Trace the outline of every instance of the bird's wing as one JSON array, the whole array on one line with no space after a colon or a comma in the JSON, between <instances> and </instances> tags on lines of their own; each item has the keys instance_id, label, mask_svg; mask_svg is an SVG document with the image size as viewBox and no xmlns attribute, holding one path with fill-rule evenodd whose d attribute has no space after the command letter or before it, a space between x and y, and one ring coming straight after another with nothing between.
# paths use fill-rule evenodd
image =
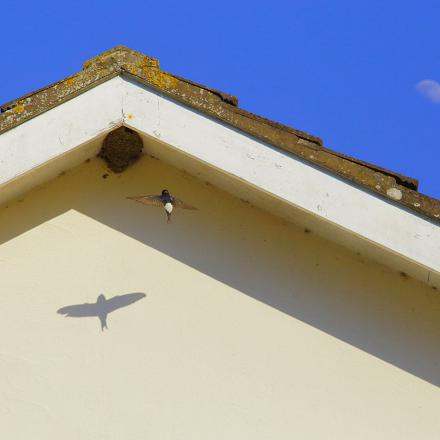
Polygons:
<instances>
[{"instance_id":1,"label":"bird's wing","mask_svg":"<svg viewBox=\"0 0 440 440\"><path fill-rule=\"evenodd\" d=\"M98 311L95 303L92 304L88 303L83 303L85 304L80 304L67 306L59 309L57 313L64 315L67 317L85 317L96 316L98 315Z\"/></svg>"},{"instance_id":2,"label":"bird's wing","mask_svg":"<svg viewBox=\"0 0 440 440\"><path fill-rule=\"evenodd\" d=\"M115 296L111 298L106 301L106 309L109 313L118 309L129 305L147 296L143 293L130 293L128 294Z\"/></svg>"},{"instance_id":3,"label":"bird's wing","mask_svg":"<svg viewBox=\"0 0 440 440\"><path fill-rule=\"evenodd\" d=\"M177 208L179 208L191 210L197 210L197 208L177 198L173 197L172 202L173 200L173 205Z\"/></svg>"},{"instance_id":4,"label":"bird's wing","mask_svg":"<svg viewBox=\"0 0 440 440\"><path fill-rule=\"evenodd\" d=\"M145 205L157 207L163 207L163 203L160 196L158 195L144 195L146 196L141 196L127 197L127 199L133 200L143 204Z\"/></svg>"}]
</instances>

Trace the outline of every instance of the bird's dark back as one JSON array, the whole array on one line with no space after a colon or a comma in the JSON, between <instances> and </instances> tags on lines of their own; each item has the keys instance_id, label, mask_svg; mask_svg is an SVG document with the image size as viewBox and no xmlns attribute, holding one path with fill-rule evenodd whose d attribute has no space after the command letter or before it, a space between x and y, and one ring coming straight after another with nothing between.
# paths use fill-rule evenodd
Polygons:
<instances>
[{"instance_id":1,"label":"bird's dark back","mask_svg":"<svg viewBox=\"0 0 440 440\"><path fill-rule=\"evenodd\" d=\"M173 199L171 195L169 194L162 194L160 197L164 205L167 203L172 203Z\"/></svg>"}]
</instances>

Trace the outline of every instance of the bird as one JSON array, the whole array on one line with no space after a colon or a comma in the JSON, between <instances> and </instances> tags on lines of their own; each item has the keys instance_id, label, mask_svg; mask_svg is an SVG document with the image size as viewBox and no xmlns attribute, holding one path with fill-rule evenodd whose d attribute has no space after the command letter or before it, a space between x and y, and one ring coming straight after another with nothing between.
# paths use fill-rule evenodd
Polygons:
<instances>
[{"instance_id":1,"label":"bird","mask_svg":"<svg viewBox=\"0 0 440 440\"><path fill-rule=\"evenodd\" d=\"M65 315L65 317L91 317L95 316L99 318L101 323L101 330L108 329L107 324L107 315L112 312L120 308L125 307L147 296L143 293L136 293L138 292L121 295L117 295L107 300L103 294L98 295L96 303L88 303L66 306L61 308L56 312L59 314Z\"/></svg>"},{"instance_id":2,"label":"bird","mask_svg":"<svg viewBox=\"0 0 440 440\"><path fill-rule=\"evenodd\" d=\"M195 210L198 209L171 195L167 189L163 189L160 195L151 195L139 196L125 197L128 199L136 201L145 205L157 207L163 207L166 213L168 223L171 219L171 214L174 208L179 208L191 210Z\"/></svg>"}]
</instances>

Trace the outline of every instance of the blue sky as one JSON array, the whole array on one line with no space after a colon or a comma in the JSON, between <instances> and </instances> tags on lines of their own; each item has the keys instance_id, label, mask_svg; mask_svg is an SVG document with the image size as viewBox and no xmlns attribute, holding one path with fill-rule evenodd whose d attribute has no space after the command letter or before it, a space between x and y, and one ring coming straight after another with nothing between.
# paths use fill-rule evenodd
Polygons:
<instances>
[{"instance_id":1,"label":"blue sky","mask_svg":"<svg viewBox=\"0 0 440 440\"><path fill-rule=\"evenodd\" d=\"M328 147L419 179L421 192L440 199L439 159L440 150L440 1L348 0L232 1L212 2L187 0L181 2L137 0L124 2L110 0L65 2L44 0L30 1L2 0L0 11L2 30L2 55L0 61L0 104L79 71L83 61L118 44L123 44L159 59L165 70L238 96L240 107L321 137Z\"/></svg>"}]
</instances>

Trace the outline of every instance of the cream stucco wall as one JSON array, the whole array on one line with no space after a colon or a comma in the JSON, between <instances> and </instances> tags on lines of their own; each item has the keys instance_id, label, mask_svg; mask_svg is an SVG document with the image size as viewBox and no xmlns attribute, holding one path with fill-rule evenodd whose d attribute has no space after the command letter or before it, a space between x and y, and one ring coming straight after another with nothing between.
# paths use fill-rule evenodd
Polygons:
<instances>
[{"instance_id":1,"label":"cream stucco wall","mask_svg":"<svg viewBox=\"0 0 440 440\"><path fill-rule=\"evenodd\" d=\"M0 438L23 439L219 439L438 439L440 435L440 298L437 291L321 239L153 159L145 157L125 173L102 178L106 170L97 158L38 188L0 210ZM60 307L94 301L102 293L108 298L134 292L144 292L147 297L108 315L108 330L101 331L98 317L65 318L56 313ZM164 186L201 210L176 212L174 220L167 225L163 211L130 202L123 197L160 191Z\"/></svg>"}]
</instances>

